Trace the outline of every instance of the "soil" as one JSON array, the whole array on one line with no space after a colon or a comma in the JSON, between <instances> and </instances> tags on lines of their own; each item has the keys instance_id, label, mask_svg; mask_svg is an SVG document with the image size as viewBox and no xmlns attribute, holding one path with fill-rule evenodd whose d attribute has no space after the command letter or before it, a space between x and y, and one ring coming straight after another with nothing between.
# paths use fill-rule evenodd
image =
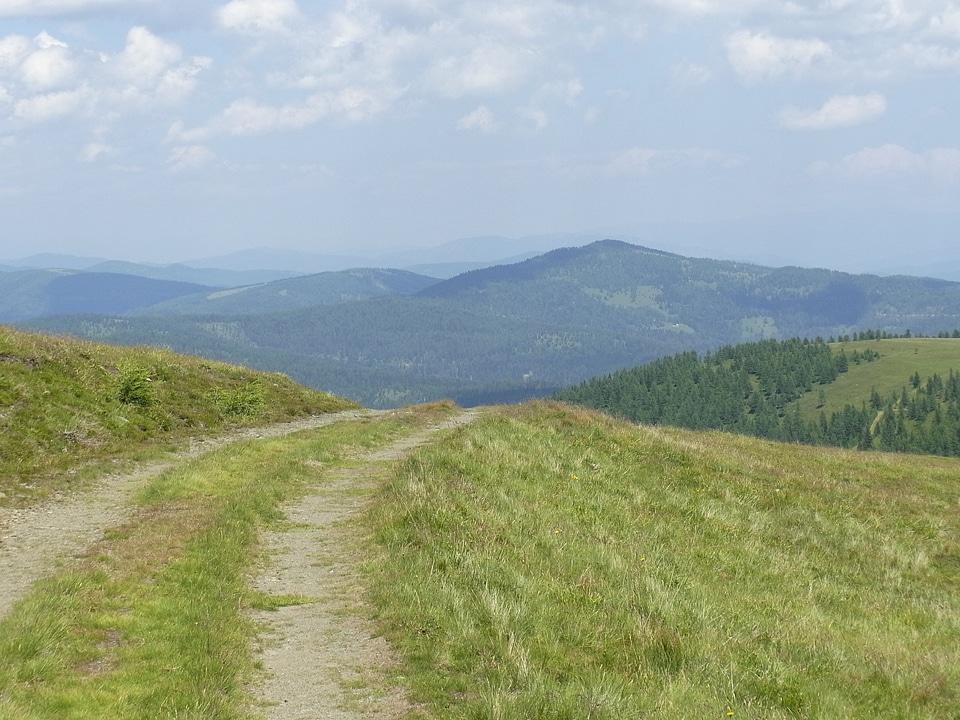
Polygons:
<instances>
[{"instance_id":1,"label":"soil","mask_svg":"<svg viewBox=\"0 0 960 720\"><path fill-rule=\"evenodd\" d=\"M467 411L384 448L357 457L358 465L328 475L295 506L287 509L288 524L265 537L267 563L250 582L268 594L304 595L310 602L253 614L262 631L257 652L264 671L261 683L249 690L257 700L255 711L273 720L302 720L318 718L398 718L411 708L401 693L386 682L394 663L388 646L363 619L356 545L348 520L361 511L386 463L399 458L440 430L467 423L477 416L473 410ZM360 410L306 418L287 423L238 431L218 438L198 440L171 461L145 465L135 472L108 476L91 491L59 498L28 509L0 508L0 617L4 617L35 581L51 573L70 558L78 556L108 528L121 523L130 511L129 497L153 477L182 461L238 440L277 436L342 420L371 416L384 411Z\"/></svg>"},{"instance_id":2,"label":"soil","mask_svg":"<svg viewBox=\"0 0 960 720\"><path fill-rule=\"evenodd\" d=\"M285 528L268 534L266 544L269 561L253 581L254 587L272 595L303 595L312 601L253 614L263 628L259 658L265 672L264 682L252 692L269 720L311 720L318 718L341 720L369 717L389 719L401 717L412 708L400 690L387 681L394 673L394 662L388 643L377 637L364 617L355 530L349 521L362 511L387 462L400 458L440 430L463 424L475 418L476 413L470 410L391 445L356 457L360 465L329 474L302 501L287 510Z\"/></svg>"}]
</instances>

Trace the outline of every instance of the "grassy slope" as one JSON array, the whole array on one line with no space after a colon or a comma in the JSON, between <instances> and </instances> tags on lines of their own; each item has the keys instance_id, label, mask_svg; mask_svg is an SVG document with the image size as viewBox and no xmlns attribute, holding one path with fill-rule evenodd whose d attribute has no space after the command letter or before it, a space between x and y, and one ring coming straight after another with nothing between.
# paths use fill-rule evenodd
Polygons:
<instances>
[{"instance_id":1,"label":"grassy slope","mask_svg":"<svg viewBox=\"0 0 960 720\"><path fill-rule=\"evenodd\" d=\"M851 363L848 372L839 376L837 380L824 388L827 401L823 407L819 408L817 388L799 401L802 413L809 419L816 419L821 409L829 416L831 412L840 411L847 403L859 408L863 402L869 403L871 390L875 388L885 400L909 384L909 377L918 371L924 380L936 372L945 378L951 369L960 372L960 339L948 338L903 338L897 339L838 343L834 346L836 351L844 350L849 358L856 349L862 352L868 348L884 356L872 362L864 362L858 365Z\"/></svg>"},{"instance_id":2,"label":"grassy slope","mask_svg":"<svg viewBox=\"0 0 960 720\"><path fill-rule=\"evenodd\" d=\"M367 518L376 528L377 556L368 570L387 635L401 648L414 689L427 718L560 718L857 717L954 718L960 702L960 521L957 511L959 464L956 460L859 453L772 443L739 436L631 426L597 414L553 405L532 403L481 420L436 446L422 450L404 463Z\"/></svg>"},{"instance_id":3,"label":"grassy slope","mask_svg":"<svg viewBox=\"0 0 960 720\"><path fill-rule=\"evenodd\" d=\"M0 326L0 502L21 502L56 489L78 479L77 468L98 460L139 457L150 451L200 435L213 434L228 427L281 421L305 414L329 412L356 406L352 403L296 384L281 374L256 372L237 366L174 354L170 351L148 347L125 348L23 332ZM139 370L144 372L149 403L142 405L120 402L120 389L124 379Z\"/></svg>"}]
</instances>

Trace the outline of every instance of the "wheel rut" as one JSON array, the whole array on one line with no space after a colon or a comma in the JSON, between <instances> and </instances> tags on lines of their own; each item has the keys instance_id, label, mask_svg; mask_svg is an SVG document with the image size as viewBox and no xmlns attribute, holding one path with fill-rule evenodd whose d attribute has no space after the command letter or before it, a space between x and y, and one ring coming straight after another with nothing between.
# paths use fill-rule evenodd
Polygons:
<instances>
[{"instance_id":1,"label":"wheel rut","mask_svg":"<svg viewBox=\"0 0 960 720\"><path fill-rule=\"evenodd\" d=\"M287 508L285 527L268 533L265 538L267 565L250 581L254 588L272 595L306 596L311 601L253 613L251 618L262 627L258 651L263 670L263 681L251 690L259 706L254 709L272 720L355 720L359 718L400 718L411 708L401 691L386 684L395 662L386 641L377 637L363 615L359 564L349 520L362 511L388 462L401 458L439 432L473 421L479 412L467 411L388 446L355 457L360 465L331 472L296 505Z\"/></svg>"}]
</instances>

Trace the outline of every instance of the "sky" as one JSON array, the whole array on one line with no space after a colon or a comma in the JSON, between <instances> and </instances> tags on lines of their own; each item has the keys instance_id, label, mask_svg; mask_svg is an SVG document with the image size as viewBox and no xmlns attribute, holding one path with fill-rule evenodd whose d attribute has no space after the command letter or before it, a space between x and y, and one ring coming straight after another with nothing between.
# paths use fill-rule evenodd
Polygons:
<instances>
[{"instance_id":1,"label":"sky","mask_svg":"<svg viewBox=\"0 0 960 720\"><path fill-rule=\"evenodd\" d=\"M630 237L663 249L696 247L701 255L766 257L788 263L843 267L903 261L924 252L926 264L960 262L960 2L941 0L294 0L0 0L0 261L48 251L160 263L266 246L324 253L374 255L405 247L431 247L456 238L581 232Z\"/></svg>"}]
</instances>

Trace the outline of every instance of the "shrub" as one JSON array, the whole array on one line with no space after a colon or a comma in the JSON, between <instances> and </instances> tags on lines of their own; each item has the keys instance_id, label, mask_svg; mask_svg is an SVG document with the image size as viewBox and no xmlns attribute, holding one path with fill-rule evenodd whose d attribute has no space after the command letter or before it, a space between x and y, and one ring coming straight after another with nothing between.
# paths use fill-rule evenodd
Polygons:
<instances>
[{"instance_id":1,"label":"shrub","mask_svg":"<svg viewBox=\"0 0 960 720\"><path fill-rule=\"evenodd\" d=\"M154 391L149 372L145 367L138 365L125 365L120 368L118 398L121 403L143 407L147 407L152 404Z\"/></svg>"}]
</instances>

